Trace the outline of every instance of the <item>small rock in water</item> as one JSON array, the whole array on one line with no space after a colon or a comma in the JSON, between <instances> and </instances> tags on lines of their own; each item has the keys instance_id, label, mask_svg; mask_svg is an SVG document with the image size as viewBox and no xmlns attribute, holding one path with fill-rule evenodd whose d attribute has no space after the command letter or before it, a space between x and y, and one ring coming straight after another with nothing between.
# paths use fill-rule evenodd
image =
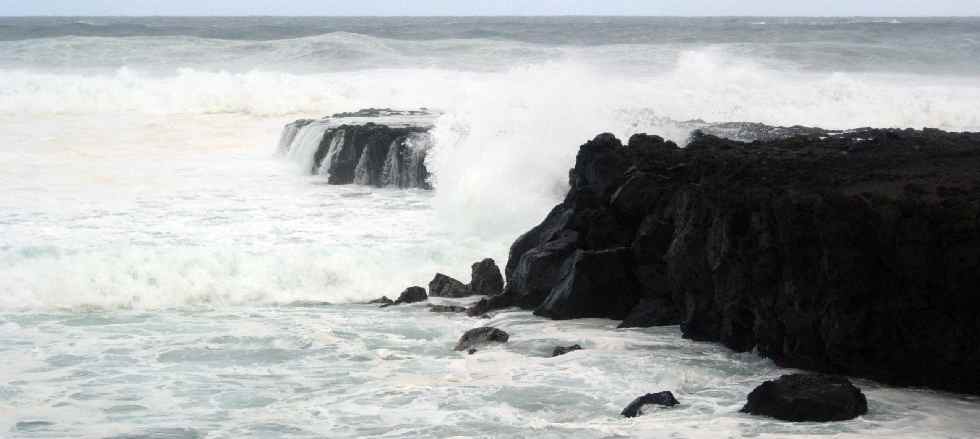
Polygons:
<instances>
[{"instance_id":1,"label":"small rock in water","mask_svg":"<svg viewBox=\"0 0 980 439\"><path fill-rule=\"evenodd\" d=\"M468 352L469 355L472 355L476 353L477 351L477 349L469 349Z\"/></svg>"},{"instance_id":2,"label":"small rock in water","mask_svg":"<svg viewBox=\"0 0 980 439\"><path fill-rule=\"evenodd\" d=\"M742 412L767 416L782 420L796 422L824 422L849 420L867 413L867 401L865 395L846 378L815 374L793 374L785 375L774 381L768 381L759 386L749 394L747 404L743 407Z\"/></svg>"},{"instance_id":3,"label":"small rock in water","mask_svg":"<svg viewBox=\"0 0 980 439\"><path fill-rule=\"evenodd\" d=\"M391 299L386 296L382 296L381 298L370 301L368 304L390 305L394 303Z\"/></svg>"},{"instance_id":4,"label":"small rock in water","mask_svg":"<svg viewBox=\"0 0 980 439\"><path fill-rule=\"evenodd\" d=\"M573 351L581 350L583 349L579 344L575 344L570 346L565 347L561 346L555 347L552 354L552 357L555 357L566 354Z\"/></svg>"},{"instance_id":5,"label":"small rock in water","mask_svg":"<svg viewBox=\"0 0 980 439\"><path fill-rule=\"evenodd\" d=\"M678 405L679 403L670 390L656 393L644 395L636 399L627 406L621 413L622 416L630 418L639 416L643 414L642 408L646 405L658 405L666 407L670 407Z\"/></svg>"},{"instance_id":6,"label":"small rock in water","mask_svg":"<svg viewBox=\"0 0 980 439\"><path fill-rule=\"evenodd\" d=\"M461 282L453 278L440 273L437 273L433 279L429 284L429 290L432 297L438 297L457 298L471 296L472 292L468 287Z\"/></svg>"},{"instance_id":7,"label":"small rock in water","mask_svg":"<svg viewBox=\"0 0 980 439\"><path fill-rule=\"evenodd\" d=\"M430 305L428 309L432 312L441 313L462 313L467 311L465 307L450 305Z\"/></svg>"},{"instance_id":8,"label":"small rock in water","mask_svg":"<svg viewBox=\"0 0 980 439\"><path fill-rule=\"evenodd\" d=\"M499 329L491 327L482 327L468 330L459 340L454 350L459 351L467 351L481 345L492 343L506 343L509 338L509 334Z\"/></svg>"},{"instance_id":9,"label":"small rock in water","mask_svg":"<svg viewBox=\"0 0 980 439\"><path fill-rule=\"evenodd\" d=\"M493 295L502 294L504 286L504 280L499 268L493 259L487 258L472 265L470 290L476 294Z\"/></svg>"},{"instance_id":10,"label":"small rock in water","mask_svg":"<svg viewBox=\"0 0 980 439\"><path fill-rule=\"evenodd\" d=\"M428 299L425 289L417 286L413 286L408 288L401 293L396 301L390 303L382 304L382 308L390 306L411 303L422 302Z\"/></svg>"},{"instance_id":11,"label":"small rock in water","mask_svg":"<svg viewBox=\"0 0 980 439\"><path fill-rule=\"evenodd\" d=\"M395 302L395 304L411 303L422 302L428 299L425 288L414 286L408 288L400 294L399 298Z\"/></svg>"}]
</instances>

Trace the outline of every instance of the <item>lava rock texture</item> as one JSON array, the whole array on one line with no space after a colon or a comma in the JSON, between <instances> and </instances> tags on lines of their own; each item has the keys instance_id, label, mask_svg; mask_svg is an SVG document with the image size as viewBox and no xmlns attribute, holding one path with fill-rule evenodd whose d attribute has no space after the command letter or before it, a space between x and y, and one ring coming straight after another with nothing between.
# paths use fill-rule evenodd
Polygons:
<instances>
[{"instance_id":1,"label":"lava rock texture","mask_svg":"<svg viewBox=\"0 0 980 439\"><path fill-rule=\"evenodd\" d=\"M774 381L767 381L752 391L742 412L767 416L782 420L796 422L822 422L850 420L867 413L868 407L866 398L861 391L844 378L825 375L805 374L785 375Z\"/></svg>"},{"instance_id":2,"label":"lava rock texture","mask_svg":"<svg viewBox=\"0 0 980 439\"><path fill-rule=\"evenodd\" d=\"M541 224L524 234L512 245L506 269L506 291L485 299L467 311L472 315L515 305L555 319L599 317L623 320L627 328L678 324L686 338L720 342L738 352L754 350L784 366L873 378L884 382L980 394L980 254L980 134L919 130L857 130L840 133L801 128L795 136L743 143L696 132L685 149L655 136L636 134L625 147L611 134L602 134L581 147L569 179L570 191Z\"/></svg>"}]
</instances>

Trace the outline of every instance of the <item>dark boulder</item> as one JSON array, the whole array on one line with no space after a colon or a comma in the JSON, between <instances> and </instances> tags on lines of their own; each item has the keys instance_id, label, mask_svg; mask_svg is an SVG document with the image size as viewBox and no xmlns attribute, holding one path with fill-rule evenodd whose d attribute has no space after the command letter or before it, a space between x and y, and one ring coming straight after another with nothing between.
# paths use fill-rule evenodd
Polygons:
<instances>
[{"instance_id":1,"label":"dark boulder","mask_svg":"<svg viewBox=\"0 0 980 439\"><path fill-rule=\"evenodd\" d=\"M783 376L774 381L767 381L749 393L747 404L743 407L742 412L767 416L782 420L796 422L822 422L850 420L867 413L868 407L864 394L847 379L833 376L812 374L794 374Z\"/></svg>"},{"instance_id":2,"label":"dark boulder","mask_svg":"<svg viewBox=\"0 0 980 439\"><path fill-rule=\"evenodd\" d=\"M467 311L467 308L459 306L449 305L430 305L429 308L430 312L443 313L463 313Z\"/></svg>"},{"instance_id":3,"label":"dark boulder","mask_svg":"<svg viewBox=\"0 0 980 439\"><path fill-rule=\"evenodd\" d=\"M493 259L487 258L472 265L472 275L469 287L471 291L477 294L490 295L495 295L503 293L504 284L504 280L500 270Z\"/></svg>"},{"instance_id":4,"label":"dark boulder","mask_svg":"<svg viewBox=\"0 0 980 439\"><path fill-rule=\"evenodd\" d=\"M563 267L561 279L541 305L535 310L535 314L556 319L565 319L589 317L606 317L616 319L623 319L635 305L638 299L638 290L630 269L630 250L625 248L608 250L594 251L577 251L572 259Z\"/></svg>"},{"instance_id":5,"label":"dark boulder","mask_svg":"<svg viewBox=\"0 0 980 439\"><path fill-rule=\"evenodd\" d=\"M393 303L382 305L383 307L421 302L428 300L425 289L417 286L413 286L408 288L401 293L397 299Z\"/></svg>"},{"instance_id":6,"label":"dark boulder","mask_svg":"<svg viewBox=\"0 0 980 439\"><path fill-rule=\"evenodd\" d=\"M481 327L469 330L460 338L454 350L459 351L466 351L491 343L506 343L509 338L509 334L499 329L491 327Z\"/></svg>"},{"instance_id":7,"label":"dark boulder","mask_svg":"<svg viewBox=\"0 0 980 439\"><path fill-rule=\"evenodd\" d=\"M552 357L556 357L575 351L584 349L580 345L576 344L569 346L565 347L561 346L555 347L552 353Z\"/></svg>"},{"instance_id":8,"label":"dark boulder","mask_svg":"<svg viewBox=\"0 0 980 439\"><path fill-rule=\"evenodd\" d=\"M643 414L643 407L647 405L657 405L665 407L672 407L680 404L670 391L657 392L659 393L647 394L639 397L629 404L621 413L622 416L630 418L639 416Z\"/></svg>"},{"instance_id":9,"label":"dark boulder","mask_svg":"<svg viewBox=\"0 0 980 439\"><path fill-rule=\"evenodd\" d=\"M437 273L433 279L429 284L429 292L432 297L459 298L473 295L473 292L463 283L453 278L440 273Z\"/></svg>"}]
</instances>

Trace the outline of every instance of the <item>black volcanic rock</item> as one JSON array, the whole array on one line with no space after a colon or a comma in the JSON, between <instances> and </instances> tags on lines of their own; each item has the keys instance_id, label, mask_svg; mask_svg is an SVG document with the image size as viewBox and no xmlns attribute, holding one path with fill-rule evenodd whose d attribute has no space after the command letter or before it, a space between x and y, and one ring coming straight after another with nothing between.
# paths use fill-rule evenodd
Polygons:
<instances>
[{"instance_id":1,"label":"black volcanic rock","mask_svg":"<svg viewBox=\"0 0 980 439\"><path fill-rule=\"evenodd\" d=\"M468 351L481 346L492 343L506 343L509 339L509 334L499 329L491 327L482 327L469 330L460 338L454 349L456 351Z\"/></svg>"},{"instance_id":2,"label":"black volcanic rock","mask_svg":"<svg viewBox=\"0 0 980 439\"><path fill-rule=\"evenodd\" d=\"M319 120L299 120L285 126L280 139L279 153L285 155L294 147L293 142L300 138L309 141L309 137L300 134L307 129L318 129L313 140L320 140L312 158L309 173L325 175L329 184L341 185L354 183L369 186L431 189L428 171L424 164L426 155L432 143L429 132L437 115L426 111L398 111L387 109L369 109L350 113L341 113Z\"/></svg>"},{"instance_id":3,"label":"black volcanic rock","mask_svg":"<svg viewBox=\"0 0 980 439\"><path fill-rule=\"evenodd\" d=\"M657 405L665 407L672 407L680 404L670 391L657 392L659 393L647 394L639 397L630 403L621 413L622 416L630 418L639 416L643 414L642 408L647 405Z\"/></svg>"},{"instance_id":4,"label":"black volcanic rock","mask_svg":"<svg viewBox=\"0 0 980 439\"><path fill-rule=\"evenodd\" d=\"M619 326L621 328L645 328L650 327L676 325L680 323L680 311L676 309L672 302L653 298L649 299L643 299L632 309Z\"/></svg>"},{"instance_id":5,"label":"black volcanic rock","mask_svg":"<svg viewBox=\"0 0 980 439\"><path fill-rule=\"evenodd\" d=\"M382 307L414 303L426 301L428 299L425 288L414 286L408 288L402 292L399 296L393 303L382 305Z\"/></svg>"},{"instance_id":6,"label":"black volcanic rock","mask_svg":"<svg viewBox=\"0 0 980 439\"><path fill-rule=\"evenodd\" d=\"M440 273L437 273L433 279L429 284L429 292L432 297L458 298L473 295L473 292L463 283L453 278Z\"/></svg>"},{"instance_id":7,"label":"black volcanic rock","mask_svg":"<svg viewBox=\"0 0 980 439\"><path fill-rule=\"evenodd\" d=\"M603 317L625 320L623 326L647 326L680 323L685 338L720 342L737 351L756 351L784 366L874 378L885 382L980 394L980 318L980 161L980 133L946 133L938 130L861 130L839 133L801 127L782 130L740 126L768 140L743 143L695 132L685 149L655 136L637 135L624 147L610 135L602 135L580 147L567 197L540 224L514 241L506 267L506 292L477 303L468 313L477 314L501 307L518 306L554 318Z\"/></svg>"},{"instance_id":8,"label":"black volcanic rock","mask_svg":"<svg viewBox=\"0 0 980 439\"><path fill-rule=\"evenodd\" d=\"M535 314L556 319L565 319L587 317L608 317L616 319L623 319L637 302L639 292L631 273L630 250L626 248L592 251L578 250L570 262L563 267L560 281L553 288L549 296L535 310Z\"/></svg>"},{"instance_id":9,"label":"black volcanic rock","mask_svg":"<svg viewBox=\"0 0 980 439\"><path fill-rule=\"evenodd\" d=\"M477 294L492 295L500 294L503 292L504 280L498 267L493 259L487 258L472 265L472 269L471 282L469 286L470 290Z\"/></svg>"},{"instance_id":10,"label":"black volcanic rock","mask_svg":"<svg viewBox=\"0 0 980 439\"><path fill-rule=\"evenodd\" d=\"M747 413L767 416L782 420L796 422L824 422L849 420L868 413L867 399L861 391L844 378L825 375L807 374L793 374L783 376L774 381L767 381L752 391L748 396L748 402L741 411Z\"/></svg>"},{"instance_id":11,"label":"black volcanic rock","mask_svg":"<svg viewBox=\"0 0 980 439\"><path fill-rule=\"evenodd\" d=\"M552 357L555 357L567 354L567 353L583 349L579 344L573 344L575 345L568 346L562 347L564 346L559 346L555 347L552 353Z\"/></svg>"}]
</instances>

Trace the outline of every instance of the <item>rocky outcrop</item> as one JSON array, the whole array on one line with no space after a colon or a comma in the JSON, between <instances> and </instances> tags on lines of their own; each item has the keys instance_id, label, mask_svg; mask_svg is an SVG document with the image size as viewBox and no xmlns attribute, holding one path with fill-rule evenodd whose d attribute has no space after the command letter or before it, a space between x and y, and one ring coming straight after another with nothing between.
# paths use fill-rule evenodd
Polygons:
<instances>
[{"instance_id":1,"label":"rocky outcrop","mask_svg":"<svg viewBox=\"0 0 980 439\"><path fill-rule=\"evenodd\" d=\"M824 422L849 420L867 413L868 407L865 395L845 378L824 375L804 374L785 375L774 381L767 381L752 391L748 396L748 400L741 412L767 416L782 420L796 422Z\"/></svg>"},{"instance_id":2,"label":"rocky outcrop","mask_svg":"<svg viewBox=\"0 0 980 439\"><path fill-rule=\"evenodd\" d=\"M869 377L893 384L925 386L980 395L980 318L980 173L980 134L947 133L936 130L860 130L838 133L799 127L790 138L768 130L769 140L743 143L696 132L685 149L655 136L635 135L625 147L613 135L601 135L581 147L569 179L569 194L541 223L514 242L505 271L507 283L504 293L486 298L467 311L472 315L507 306L519 306L553 318L605 317L624 320L623 326L639 327L680 323L685 338L720 342L737 351L754 350L784 366Z\"/></svg>"},{"instance_id":3,"label":"rocky outcrop","mask_svg":"<svg viewBox=\"0 0 980 439\"><path fill-rule=\"evenodd\" d=\"M472 354L476 348L489 344L496 343L506 343L509 339L509 334L499 329L491 327L482 327L469 330L460 338L454 349L456 351L467 351Z\"/></svg>"},{"instance_id":4,"label":"rocky outcrop","mask_svg":"<svg viewBox=\"0 0 980 439\"><path fill-rule=\"evenodd\" d=\"M434 297L455 298L467 297L473 294L471 290L466 285L455 279L441 273L437 273L433 279L429 284L429 294Z\"/></svg>"},{"instance_id":5,"label":"rocky outcrop","mask_svg":"<svg viewBox=\"0 0 980 439\"><path fill-rule=\"evenodd\" d=\"M503 291L504 279L493 259L488 258L471 265L471 284L464 284L460 281L438 272L429 284L429 294L434 297L460 298L475 295L498 295Z\"/></svg>"},{"instance_id":6,"label":"rocky outcrop","mask_svg":"<svg viewBox=\"0 0 980 439\"><path fill-rule=\"evenodd\" d=\"M471 282L469 287L475 294L494 295L502 293L504 285L504 279L498 267L493 259L488 258L473 264L471 270Z\"/></svg>"},{"instance_id":7,"label":"rocky outcrop","mask_svg":"<svg viewBox=\"0 0 980 439\"><path fill-rule=\"evenodd\" d=\"M664 407L672 407L678 405L679 402L670 391L657 392L659 393L647 394L639 397L630 403L620 414L625 417L632 418L644 414L643 410L645 406L652 405Z\"/></svg>"},{"instance_id":8,"label":"rocky outcrop","mask_svg":"<svg viewBox=\"0 0 980 439\"><path fill-rule=\"evenodd\" d=\"M430 174L425 166L425 158L431 144L429 133L437 115L426 111L396 111L388 109L369 109L351 113L342 113L319 120L301 120L285 125L280 139L279 152L296 162L308 173L325 176L328 183L337 185L356 184L383 187L416 188L431 189L428 179Z\"/></svg>"}]
</instances>

